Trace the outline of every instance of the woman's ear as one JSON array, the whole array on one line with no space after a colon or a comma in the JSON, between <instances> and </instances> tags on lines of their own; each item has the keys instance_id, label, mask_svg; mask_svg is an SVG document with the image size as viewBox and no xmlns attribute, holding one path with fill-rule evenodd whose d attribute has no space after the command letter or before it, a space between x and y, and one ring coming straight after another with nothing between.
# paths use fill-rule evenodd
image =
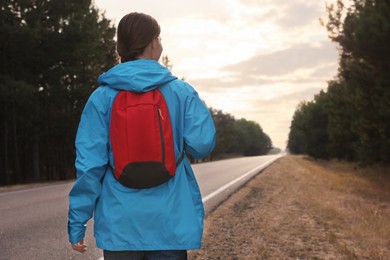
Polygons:
<instances>
[{"instance_id":1,"label":"woman's ear","mask_svg":"<svg viewBox=\"0 0 390 260\"><path fill-rule=\"evenodd\" d=\"M162 53L163 49L161 42L161 39L159 35L158 37L154 38L151 43L151 49L153 54L152 55L154 60L158 61L159 60Z\"/></svg>"},{"instance_id":2,"label":"woman's ear","mask_svg":"<svg viewBox=\"0 0 390 260\"><path fill-rule=\"evenodd\" d=\"M160 37L157 37L152 40L151 45L152 49L154 49L159 48L161 44Z\"/></svg>"}]
</instances>

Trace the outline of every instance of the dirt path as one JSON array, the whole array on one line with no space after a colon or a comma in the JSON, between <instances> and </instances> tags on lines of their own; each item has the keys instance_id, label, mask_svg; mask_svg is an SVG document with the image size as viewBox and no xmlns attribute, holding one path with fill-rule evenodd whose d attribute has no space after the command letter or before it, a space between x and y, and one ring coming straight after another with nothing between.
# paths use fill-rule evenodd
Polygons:
<instances>
[{"instance_id":1,"label":"dirt path","mask_svg":"<svg viewBox=\"0 0 390 260\"><path fill-rule=\"evenodd\" d=\"M205 222L205 230L202 250L190 252L189 259L376 259L390 259L390 173L388 169L381 168L360 170L350 165L336 162L317 162L295 156L286 156L275 163L251 181L208 216Z\"/></svg>"}]
</instances>

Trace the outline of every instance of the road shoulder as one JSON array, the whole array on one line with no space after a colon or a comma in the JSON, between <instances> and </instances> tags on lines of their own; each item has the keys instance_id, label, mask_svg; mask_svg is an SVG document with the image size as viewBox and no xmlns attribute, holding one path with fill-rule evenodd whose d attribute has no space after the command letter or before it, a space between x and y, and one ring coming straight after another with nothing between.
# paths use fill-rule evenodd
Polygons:
<instances>
[{"instance_id":1,"label":"road shoulder","mask_svg":"<svg viewBox=\"0 0 390 260\"><path fill-rule=\"evenodd\" d=\"M315 162L302 157L287 156L280 159L253 179L214 211L205 219L205 229L202 250L190 251L190 259L296 259L317 258L321 259L362 258L384 259L390 255L390 178L366 170L356 169L352 165L336 162Z\"/></svg>"}]
</instances>

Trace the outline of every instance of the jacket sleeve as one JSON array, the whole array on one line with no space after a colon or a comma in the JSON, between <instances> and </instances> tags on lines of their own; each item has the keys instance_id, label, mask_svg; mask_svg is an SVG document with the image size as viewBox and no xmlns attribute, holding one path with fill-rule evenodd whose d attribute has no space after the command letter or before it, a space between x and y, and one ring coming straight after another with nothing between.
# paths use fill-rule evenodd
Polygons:
<instances>
[{"instance_id":1,"label":"jacket sleeve","mask_svg":"<svg viewBox=\"0 0 390 260\"><path fill-rule=\"evenodd\" d=\"M100 196L102 187L101 181L107 169L109 157L109 109L102 104L108 99L101 96L101 92L98 88L90 97L83 111L79 125L76 138L76 160L75 165L77 174L77 178L69 195L68 229L69 239L70 243L78 243L85 235L87 221L92 218L96 202Z\"/></svg>"},{"instance_id":2,"label":"jacket sleeve","mask_svg":"<svg viewBox=\"0 0 390 260\"><path fill-rule=\"evenodd\" d=\"M203 101L198 96L197 92L194 92L189 98L187 103L186 110L184 126L184 133L185 151L190 154L196 159L200 159L206 156L211 153L215 146L216 132L212 117L209 111Z\"/></svg>"}]
</instances>

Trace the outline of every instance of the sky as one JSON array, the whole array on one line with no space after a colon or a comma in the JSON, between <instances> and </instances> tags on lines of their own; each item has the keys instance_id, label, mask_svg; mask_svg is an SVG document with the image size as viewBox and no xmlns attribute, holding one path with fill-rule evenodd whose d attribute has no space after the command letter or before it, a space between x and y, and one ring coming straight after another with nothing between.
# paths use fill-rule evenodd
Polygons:
<instances>
[{"instance_id":1,"label":"sky","mask_svg":"<svg viewBox=\"0 0 390 260\"><path fill-rule=\"evenodd\" d=\"M116 27L123 15L132 12L142 12L152 16L160 23L162 43L164 48L163 54L168 56L173 66L172 73L179 78L183 78L196 89L208 106L230 114L237 119L243 118L257 122L271 139L274 147L286 148L292 117L299 102L313 100L315 94L327 89L327 82L337 76L338 56L337 45L329 40L326 29L320 23L319 18L327 19L325 4L325 0L308 1L304 0L173 0L166 1L156 0L131 1L127 0L95 0L95 4Z\"/></svg>"}]
</instances>

